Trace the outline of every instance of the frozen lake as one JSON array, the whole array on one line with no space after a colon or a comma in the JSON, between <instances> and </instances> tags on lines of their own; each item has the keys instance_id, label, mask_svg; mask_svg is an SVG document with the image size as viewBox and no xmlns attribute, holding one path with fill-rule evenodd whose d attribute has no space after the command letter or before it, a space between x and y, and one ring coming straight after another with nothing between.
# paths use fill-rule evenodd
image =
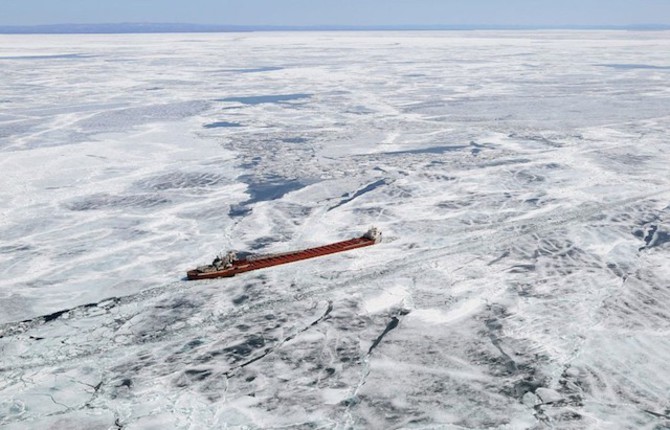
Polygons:
<instances>
[{"instance_id":1,"label":"frozen lake","mask_svg":"<svg viewBox=\"0 0 670 430\"><path fill-rule=\"evenodd\" d=\"M670 32L545 31L261 33L135 35L0 36L0 427L9 429L400 428L669 428L670 416ZM316 246L361 235L371 224L383 229L385 241L377 246L220 280L185 282L185 271L210 260L221 250L273 252Z\"/></svg>"}]
</instances>

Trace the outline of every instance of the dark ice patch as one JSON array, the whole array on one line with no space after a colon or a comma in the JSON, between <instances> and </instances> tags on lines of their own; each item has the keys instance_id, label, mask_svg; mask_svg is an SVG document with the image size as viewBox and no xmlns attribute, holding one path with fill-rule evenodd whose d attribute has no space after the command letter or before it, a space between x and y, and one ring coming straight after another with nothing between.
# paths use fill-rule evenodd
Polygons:
<instances>
[{"instance_id":1,"label":"dark ice patch","mask_svg":"<svg viewBox=\"0 0 670 430\"><path fill-rule=\"evenodd\" d=\"M165 337L171 334L174 327L181 324L193 316L201 307L203 303L203 297L200 295L196 296L187 296L168 299L163 300L151 308L148 308L133 325L133 334L137 343L151 342Z\"/></svg>"},{"instance_id":2,"label":"dark ice patch","mask_svg":"<svg viewBox=\"0 0 670 430\"><path fill-rule=\"evenodd\" d=\"M522 380L515 382L512 387L510 394L514 397L518 399L522 399L525 394L529 392L533 393L543 385L536 381L531 378L527 378Z\"/></svg>"},{"instance_id":3,"label":"dark ice patch","mask_svg":"<svg viewBox=\"0 0 670 430\"><path fill-rule=\"evenodd\" d=\"M237 297L232 300L233 304L238 305L242 304L249 299L249 296L245 294L244 294Z\"/></svg>"},{"instance_id":4,"label":"dark ice patch","mask_svg":"<svg viewBox=\"0 0 670 430\"><path fill-rule=\"evenodd\" d=\"M510 266L509 273L525 273L534 272L536 268L535 264L518 264L520 265L515 265L511 267Z\"/></svg>"},{"instance_id":5,"label":"dark ice patch","mask_svg":"<svg viewBox=\"0 0 670 430\"><path fill-rule=\"evenodd\" d=\"M659 230L658 225L651 225L649 229L643 239L645 243L639 250L647 249L655 247L658 247L670 242L670 233L665 231ZM639 235L643 234L640 230Z\"/></svg>"},{"instance_id":6,"label":"dark ice patch","mask_svg":"<svg viewBox=\"0 0 670 430\"><path fill-rule=\"evenodd\" d=\"M455 210L467 207L472 205L473 203L474 202L466 201L444 201L437 204L435 206L442 209Z\"/></svg>"},{"instance_id":7,"label":"dark ice patch","mask_svg":"<svg viewBox=\"0 0 670 430\"><path fill-rule=\"evenodd\" d=\"M267 67L262 67L254 68L242 69L232 70L239 73L256 73L274 71L283 70L284 68L283 67L269 66Z\"/></svg>"},{"instance_id":8,"label":"dark ice patch","mask_svg":"<svg viewBox=\"0 0 670 430\"><path fill-rule=\"evenodd\" d=\"M616 154L609 154L603 153L604 159L606 162L613 161L613 162L627 166L639 167L655 159L651 156L630 153Z\"/></svg>"},{"instance_id":9,"label":"dark ice patch","mask_svg":"<svg viewBox=\"0 0 670 430\"><path fill-rule=\"evenodd\" d=\"M220 72L241 73L258 73L274 71L283 70L285 67L270 66L265 67L248 68L232 69L227 69L219 70Z\"/></svg>"},{"instance_id":10,"label":"dark ice patch","mask_svg":"<svg viewBox=\"0 0 670 430\"><path fill-rule=\"evenodd\" d=\"M525 183L534 183L545 182L545 177L525 170L521 170L514 173L514 177L519 180Z\"/></svg>"},{"instance_id":11,"label":"dark ice patch","mask_svg":"<svg viewBox=\"0 0 670 430\"><path fill-rule=\"evenodd\" d=\"M437 146L425 148L386 152L382 153L385 155L391 155L428 154L432 154L439 155L444 154L448 152L454 152L463 150L469 147L466 145L453 145L449 146Z\"/></svg>"},{"instance_id":12,"label":"dark ice patch","mask_svg":"<svg viewBox=\"0 0 670 430\"><path fill-rule=\"evenodd\" d=\"M98 308L103 309L106 311L114 307L119 303L120 299L115 297L107 298L99 302L89 303L70 308L57 311L49 314L43 315L29 319L23 320L15 327L17 331L8 330L4 334L16 334L22 332L40 324L54 321L69 313L78 314L86 314L86 312L92 308Z\"/></svg>"},{"instance_id":13,"label":"dark ice patch","mask_svg":"<svg viewBox=\"0 0 670 430\"><path fill-rule=\"evenodd\" d=\"M517 363L506 353L502 347L503 326L500 320L508 316L506 309L503 306L496 304L489 306L489 310L493 315L485 321L488 336L492 344L498 351L501 355L495 360L497 365L502 365L506 374L515 374L519 369Z\"/></svg>"},{"instance_id":14,"label":"dark ice patch","mask_svg":"<svg viewBox=\"0 0 670 430\"><path fill-rule=\"evenodd\" d=\"M249 336L244 344L239 344L225 349L220 352L226 353L230 356L231 348L233 353L232 358L238 362L240 358L244 358L252 352L248 350L256 350L265 347L260 354L256 354L251 357L246 359L224 373L226 377L230 378L239 370L264 358L273 352L276 348L293 339L298 335L317 325L329 316L333 308L332 302L329 302L328 306L324 314L307 326L298 332L290 335L279 341L275 338L265 338L261 335L255 335ZM286 322L285 318L281 318L279 322ZM280 327L279 323L273 328L275 329ZM266 332L274 329L265 329Z\"/></svg>"},{"instance_id":15,"label":"dark ice patch","mask_svg":"<svg viewBox=\"0 0 670 430\"><path fill-rule=\"evenodd\" d=\"M245 341L241 343L225 348L222 350L233 362L241 360L247 357L251 354L256 350L265 346L266 340L263 336L259 335L251 335L246 337Z\"/></svg>"},{"instance_id":16,"label":"dark ice patch","mask_svg":"<svg viewBox=\"0 0 670 430\"><path fill-rule=\"evenodd\" d=\"M273 176L266 179L262 179L258 180L248 176L248 177L239 178L249 186L247 190L251 197L244 203L251 204L263 201L270 201L279 199L288 193L303 188L306 184L296 179L288 179L277 176Z\"/></svg>"},{"instance_id":17,"label":"dark ice patch","mask_svg":"<svg viewBox=\"0 0 670 430\"><path fill-rule=\"evenodd\" d=\"M273 243L277 241L275 237L269 236L264 236L256 239L255 239L249 247L249 249L253 250L257 250L262 249Z\"/></svg>"},{"instance_id":18,"label":"dark ice patch","mask_svg":"<svg viewBox=\"0 0 670 430\"><path fill-rule=\"evenodd\" d=\"M205 343L202 339L198 338L196 338L186 343L183 347L181 351L184 352L190 351L204 344Z\"/></svg>"},{"instance_id":19,"label":"dark ice patch","mask_svg":"<svg viewBox=\"0 0 670 430\"><path fill-rule=\"evenodd\" d=\"M167 199L159 196L151 195L139 195L117 196L105 194L95 194L84 198L78 199L66 204L65 207L74 211L81 211L96 210L110 208L116 209L131 208L151 208L171 202Z\"/></svg>"},{"instance_id":20,"label":"dark ice patch","mask_svg":"<svg viewBox=\"0 0 670 430\"><path fill-rule=\"evenodd\" d=\"M18 244L14 245L0 246L0 254L11 254L17 252L29 251L33 249L30 245L21 244Z\"/></svg>"},{"instance_id":21,"label":"dark ice patch","mask_svg":"<svg viewBox=\"0 0 670 430\"><path fill-rule=\"evenodd\" d=\"M494 145L488 143L480 144L476 142L472 141L471 141L469 145L471 149L470 148L471 153L473 156L477 156L483 149L489 149L494 147Z\"/></svg>"},{"instance_id":22,"label":"dark ice patch","mask_svg":"<svg viewBox=\"0 0 670 430\"><path fill-rule=\"evenodd\" d=\"M248 161L244 163L240 164L240 167L247 170L251 170L258 166L261 162L262 158L257 156L252 158Z\"/></svg>"},{"instance_id":23,"label":"dark ice patch","mask_svg":"<svg viewBox=\"0 0 670 430\"><path fill-rule=\"evenodd\" d=\"M509 256L511 251L507 250L504 252L498 257L488 263L487 262L487 266L490 266L496 263Z\"/></svg>"},{"instance_id":24,"label":"dark ice patch","mask_svg":"<svg viewBox=\"0 0 670 430\"><path fill-rule=\"evenodd\" d=\"M242 97L231 97L219 99L215 101L226 102L235 102L248 105L253 105L269 103L279 103L309 98L313 95L302 93L297 93L293 94L273 95L246 96Z\"/></svg>"},{"instance_id":25,"label":"dark ice patch","mask_svg":"<svg viewBox=\"0 0 670 430\"><path fill-rule=\"evenodd\" d=\"M203 125L203 128L211 129L212 128L230 128L241 127L241 124L236 122L218 121L220 122L216 122Z\"/></svg>"},{"instance_id":26,"label":"dark ice patch","mask_svg":"<svg viewBox=\"0 0 670 430\"><path fill-rule=\"evenodd\" d=\"M520 164L526 164L532 161L531 159L521 158L515 159L501 159L479 164L479 167L494 167L507 165Z\"/></svg>"},{"instance_id":27,"label":"dark ice patch","mask_svg":"<svg viewBox=\"0 0 670 430\"><path fill-rule=\"evenodd\" d=\"M190 310L197 309L200 304L200 302L192 300L186 297L177 297L175 298L170 298L160 302L155 305L155 309L163 309L171 311Z\"/></svg>"},{"instance_id":28,"label":"dark ice patch","mask_svg":"<svg viewBox=\"0 0 670 430\"><path fill-rule=\"evenodd\" d=\"M265 178L257 178L250 175L245 175L238 178L243 182L247 184L247 192L250 196L249 199L239 204L231 206L229 212L229 216L234 217L246 215L251 212L249 206L257 202L277 200L281 198L286 194L301 189L307 185L298 179L288 179L275 175Z\"/></svg>"},{"instance_id":29,"label":"dark ice patch","mask_svg":"<svg viewBox=\"0 0 670 430\"><path fill-rule=\"evenodd\" d=\"M248 207L241 205L232 205L229 210L228 214L231 218L238 217L242 217L247 215L251 213L252 209Z\"/></svg>"},{"instance_id":30,"label":"dark ice patch","mask_svg":"<svg viewBox=\"0 0 670 430\"><path fill-rule=\"evenodd\" d=\"M53 321L59 318L70 310L67 309L65 310L58 311L44 316L43 315L43 320L45 323Z\"/></svg>"},{"instance_id":31,"label":"dark ice patch","mask_svg":"<svg viewBox=\"0 0 670 430\"><path fill-rule=\"evenodd\" d=\"M41 55L36 55L14 56L0 56L0 60L39 60L62 59L73 59L88 58L93 57L93 55L79 54L74 53L72 54L63 54Z\"/></svg>"},{"instance_id":32,"label":"dark ice patch","mask_svg":"<svg viewBox=\"0 0 670 430\"><path fill-rule=\"evenodd\" d=\"M301 137L293 137L291 138L286 138L282 139L283 142L288 143L295 143L297 144L304 143L308 142L308 139Z\"/></svg>"},{"instance_id":33,"label":"dark ice patch","mask_svg":"<svg viewBox=\"0 0 670 430\"><path fill-rule=\"evenodd\" d=\"M374 113L375 111L364 106L355 106L343 112L356 115L366 115Z\"/></svg>"},{"instance_id":34,"label":"dark ice patch","mask_svg":"<svg viewBox=\"0 0 670 430\"><path fill-rule=\"evenodd\" d=\"M388 323L384 330L377 338L370 347L367 354L371 354L373 350L377 347L382 340L389 332L397 327L399 323L399 319L396 317L392 317L391 321Z\"/></svg>"},{"instance_id":35,"label":"dark ice patch","mask_svg":"<svg viewBox=\"0 0 670 430\"><path fill-rule=\"evenodd\" d=\"M230 182L225 178L218 174L203 172L173 172L166 174L157 176L136 182L137 185L143 188L158 191L173 189L184 189L216 186Z\"/></svg>"},{"instance_id":36,"label":"dark ice patch","mask_svg":"<svg viewBox=\"0 0 670 430\"><path fill-rule=\"evenodd\" d=\"M597 66L601 67L605 67L623 70L648 69L649 70L670 70L670 66L662 66L643 64L598 64Z\"/></svg>"},{"instance_id":37,"label":"dark ice patch","mask_svg":"<svg viewBox=\"0 0 670 430\"><path fill-rule=\"evenodd\" d=\"M647 246L649 246L652 240L654 235L656 232L658 228L656 225L652 225L644 238L645 244Z\"/></svg>"},{"instance_id":38,"label":"dark ice patch","mask_svg":"<svg viewBox=\"0 0 670 430\"><path fill-rule=\"evenodd\" d=\"M544 136L540 135L521 135L514 132L509 134L508 137L516 139L540 143L551 147L558 148L562 147L563 145L548 138Z\"/></svg>"},{"instance_id":39,"label":"dark ice patch","mask_svg":"<svg viewBox=\"0 0 670 430\"><path fill-rule=\"evenodd\" d=\"M188 369L184 372L186 376L187 376L192 380L197 381L201 381L212 375L212 373L213 373L211 369Z\"/></svg>"},{"instance_id":40,"label":"dark ice patch","mask_svg":"<svg viewBox=\"0 0 670 430\"><path fill-rule=\"evenodd\" d=\"M624 280L626 280L628 276L626 272L623 270L617 264L613 263L607 263L606 267L612 271L616 276L623 279Z\"/></svg>"},{"instance_id":41,"label":"dark ice patch","mask_svg":"<svg viewBox=\"0 0 670 430\"><path fill-rule=\"evenodd\" d=\"M153 123L175 121L199 114L209 108L210 103L204 101L194 100L162 104L156 104L119 109L107 110L93 115L77 122L75 126L84 131L97 133L131 129L136 126Z\"/></svg>"},{"instance_id":42,"label":"dark ice patch","mask_svg":"<svg viewBox=\"0 0 670 430\"><path fill-rule=\"evenodd\" d=\"M28 133L35 129L40 124L38 120L33 119L29 119L25 120L24 119L20 120L16 120L7 122L3 122L2 126L0 126L0 139L4 139L10 137ZM1 142L0 147L9 146L11 142L11 138L6 140L7 141Z\"/></svg>"},{"instance_id":43,"label":"dark ice patch","mask_svg":"<svg viewBox=\"0 0 670 430\"><path fill-rule=\"evenodd\" d=\"M661 231L657 231L656 236L652 241L649 246L650 247L660 246L666 243L670 243L670 234L667 232Z\"/></svg>"},{"instance_id":44,"label":"dark ice patch","mask_svg":"<svg viewBox=\"0 0 670 430\"><path fill-rule=\"evenodd\" d=\"M347 203L362 195L372 191L388 183L386 179L382 179L369 184L353 193L352 195L346 194L342 195L343 199L335 205L329 208L328 211L330 211Z\"/></svg>"}]
</instances>

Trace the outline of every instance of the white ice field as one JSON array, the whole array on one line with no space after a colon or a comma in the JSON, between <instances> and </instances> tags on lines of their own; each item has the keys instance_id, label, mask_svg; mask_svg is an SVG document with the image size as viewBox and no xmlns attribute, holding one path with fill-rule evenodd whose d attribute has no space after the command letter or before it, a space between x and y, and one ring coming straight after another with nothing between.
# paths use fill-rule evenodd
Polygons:
<instances>
[{"instance_id":1,"label":"white ice field","mask_svg":"<svg viewBox=\"0 0 670 430\"><path fill-rule=\"evenodd\" d=\"M470 32L274 33L128 35L0 36L0 426L4 429L432 429L525 428L662 429L670 426L670 32ZM320 245L361 235L371 224L383 229L385 241L378 246L218 280L186 282L184 271L210 261L219 250L280 251Z\"/></svg>"}]
</instances>

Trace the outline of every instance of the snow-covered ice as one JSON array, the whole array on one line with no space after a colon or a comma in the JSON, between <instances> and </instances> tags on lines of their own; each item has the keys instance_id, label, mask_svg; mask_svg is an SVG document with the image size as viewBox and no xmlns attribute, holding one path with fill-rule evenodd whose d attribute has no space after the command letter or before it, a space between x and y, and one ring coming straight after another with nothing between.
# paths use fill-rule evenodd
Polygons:
<instances>
[{"instance_id":1,"label":"snow-covered ice","mask_svg":"<svg viewBox=\"0 0 670 430\"><path fill-rule=\"evenodd\" d=\"M343 32L128 35L0 36L0 426L7 429L292 428L670 428L670 127L670 32L471 31L467 32ZM360 235L372 224L384 230L384 243L368 248L220 280L185 282L185 271L208 261L222 249L275 252L318 245Z\"/></svg>"}]
</instances>

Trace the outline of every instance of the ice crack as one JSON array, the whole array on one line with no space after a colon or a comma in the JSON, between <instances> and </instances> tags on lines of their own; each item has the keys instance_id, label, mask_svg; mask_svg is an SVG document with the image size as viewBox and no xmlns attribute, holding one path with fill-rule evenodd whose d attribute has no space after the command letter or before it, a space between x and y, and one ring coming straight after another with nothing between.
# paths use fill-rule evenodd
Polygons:
<instances>
[{"instance_id":1,"label":"ice crack","mask_svg":"<svg viewBox=\"0 0 670 430\"><path fill-rule=\"evenodd\" d=\"M394 316L388 324L384 330L377 338L370 347L368 351L368 355L370 355L374 349L378 346L381 341L389 332L397 327L399 323L399 318Z\"/></svg>"},{"instance_id":2,"label":"ice crack","mask_svg":"<svg viewBox=\"0 0 670 430\"><path fill-rule=\"evenodd\" d=\"M223 374L228 378L232 377L236 371L262 359L279 348L287 342L291 340L315 326L329 316L333 309L333 302L329 300L327 310L317 319L299 331L288 336L273 346L265 349L263 353L244 362L232 368Z\"/></svg>"}]
</instances>

